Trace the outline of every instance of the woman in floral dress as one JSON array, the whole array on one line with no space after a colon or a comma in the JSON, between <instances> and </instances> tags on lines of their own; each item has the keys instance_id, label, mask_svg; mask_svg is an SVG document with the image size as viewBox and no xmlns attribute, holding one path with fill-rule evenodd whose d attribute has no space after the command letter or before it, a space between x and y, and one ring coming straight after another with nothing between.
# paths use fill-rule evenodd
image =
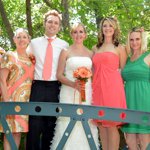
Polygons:
<instances>
[{"instance_id":1,"label":"woman in floral dress","mask_svg":"<svg viewBox=\"0 0 150 150\"><path fill-rule=\"evenodd\" d=\"M31 85L33 77L34 67L29 57L26 53L26 49L30 41L30 37L28 33L25 29L20 28L15 31L14 38L14 42L16 46L16 50L14 52L10 51L9 51L2 56L1 63L0 85L2 88L1 87L2 93L2 101L5 102L28 102L29 100ZM28 132L28 116L26 115L9 115L6 117L8 125L12 133L17 146L18 148L20 144L21 134L23 132ZM6 137L4 133L4 150L8 150L11 149ZM0 128L0 132L4 132L2 126Z\"/></svg>"}]
</instances>

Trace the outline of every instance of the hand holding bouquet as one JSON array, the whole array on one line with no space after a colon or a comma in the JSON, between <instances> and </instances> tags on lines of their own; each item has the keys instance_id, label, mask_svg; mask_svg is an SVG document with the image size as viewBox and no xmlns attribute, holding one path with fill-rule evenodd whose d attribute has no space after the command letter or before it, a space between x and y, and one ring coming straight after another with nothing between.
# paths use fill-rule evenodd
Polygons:
<instances>
[{"instance_id":1,"label":"hand holding bouquet","mask_svg":"<svg viewBox=\"0 0 150 150\"><path fill-rule=\"evenodd\" d=\"M85 85L88 80L92 75L92 74L91 70L86 67L80 67L76 69L73 73L73 77L77 79L81 86L80 91L81 101L84 102L86 101L85 90Z\"/></svg>"}]
</instances>

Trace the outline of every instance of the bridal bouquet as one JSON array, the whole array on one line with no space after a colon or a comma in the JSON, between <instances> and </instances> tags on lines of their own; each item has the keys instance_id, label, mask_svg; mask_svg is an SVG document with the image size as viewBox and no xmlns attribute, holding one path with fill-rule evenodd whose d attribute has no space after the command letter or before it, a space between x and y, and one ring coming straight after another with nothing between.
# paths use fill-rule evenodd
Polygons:
<instances>
[{"instance_id":1,"label":"bridal bouquet","mask_svg":"<svg viewBox=\"0 0 150 150\"><path fill-rule=\"evenodd\" d=\"M92 75L92 74L91 70L86 67L80 67L76 69L73 73L73 77L77 79L80 83L81 87L80 91L81 101L84 102L86 101L85 90L85 85L88 80Z\"/></svg>"}]
</instances>

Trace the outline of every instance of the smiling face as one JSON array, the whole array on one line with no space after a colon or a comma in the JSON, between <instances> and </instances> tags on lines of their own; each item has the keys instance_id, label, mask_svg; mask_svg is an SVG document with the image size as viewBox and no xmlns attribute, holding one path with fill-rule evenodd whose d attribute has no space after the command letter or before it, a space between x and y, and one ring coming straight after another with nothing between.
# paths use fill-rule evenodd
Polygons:
<instances>
[{"instance_id":1,"label":"smiling face","mask_svg":"<svg viewBox=\"0 0 150 150\"><path fill-rule=\"evenodd\" d=\"M17 31L13 39L14 39L14 43L16 44L16 48L19 49L25 50L27 47L30 41L30 37L29 37L28 33L22 30L18 31Z\"/></svg>"},{"instance_id":2,"label":"smiling face","mask_svg":"<svg viewBox=\"0 0 150 150\"><path fill-rule=\"evenodd\" d=\"M71 31L71 35L74 42L80 44L81 42L82 44L85 39L87 35L86 34L85 28L81 25L79 24L78 26L74 27Z\"/></svg>"},{"instance_id":3,"label":"smiling face","mask_svg":"<svg viewBox=\"0 0 150 150\"><path fill-rule=\"evenodd\" d=\"M140 52L141 48L141 44L142 42L141 33L139 32L132 32L130 35L129 40L131 49L134 51L138 51L139 50Z\"/></svg>"},{"instance_id":4,"label":"smiling face","mask_svg":"<svg viewBox=\"0 0 150 150\"><path fill-rule=\"evenodd\" d=\"M59 32L60 28L60 19L58 17L53 15L49 15L46 20L44 24L45 30L45 34L49 37L51 37L55 35Z\"/></svg>"},{"instance_id":5,"label":"smiling face","mask_svg":"<svg viewBox=\"0 0 150 150\"><path fill-rule=\"evenodd\" d=\"M104 35L104 37L112 37L113 36L115 31L113 25L111 24L112 23L107 20L106 19L103 23L102 27L102 31Z\"/></svg>"}]
</instances>

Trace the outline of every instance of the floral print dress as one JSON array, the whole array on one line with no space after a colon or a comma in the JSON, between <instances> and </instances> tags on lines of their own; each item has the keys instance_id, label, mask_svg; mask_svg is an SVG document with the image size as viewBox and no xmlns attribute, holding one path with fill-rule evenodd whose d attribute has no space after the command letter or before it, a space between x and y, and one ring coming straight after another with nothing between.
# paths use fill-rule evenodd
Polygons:
<instances>
[{"instance_id":1,"label":"floral print dress","mask_svg":"<svg viewBox=\"0 0 150 150\"><path fill-rule=\"evenodd\" d=\"M32 81L33 80L34 66L31 61L28 57L23 57L19 56L16 52L12 52L10 51L3 55L1 62L1 68L6 68L10 70L7 80L8 89L9 101L14 102L28 102L30 94ZM28 116L26 115L8 115L6 118L9 127L12 133L13 132L28 132ZM3 128L4 127L0 126L0 132L3 132Z\"/></svg>"}]
</instances>

